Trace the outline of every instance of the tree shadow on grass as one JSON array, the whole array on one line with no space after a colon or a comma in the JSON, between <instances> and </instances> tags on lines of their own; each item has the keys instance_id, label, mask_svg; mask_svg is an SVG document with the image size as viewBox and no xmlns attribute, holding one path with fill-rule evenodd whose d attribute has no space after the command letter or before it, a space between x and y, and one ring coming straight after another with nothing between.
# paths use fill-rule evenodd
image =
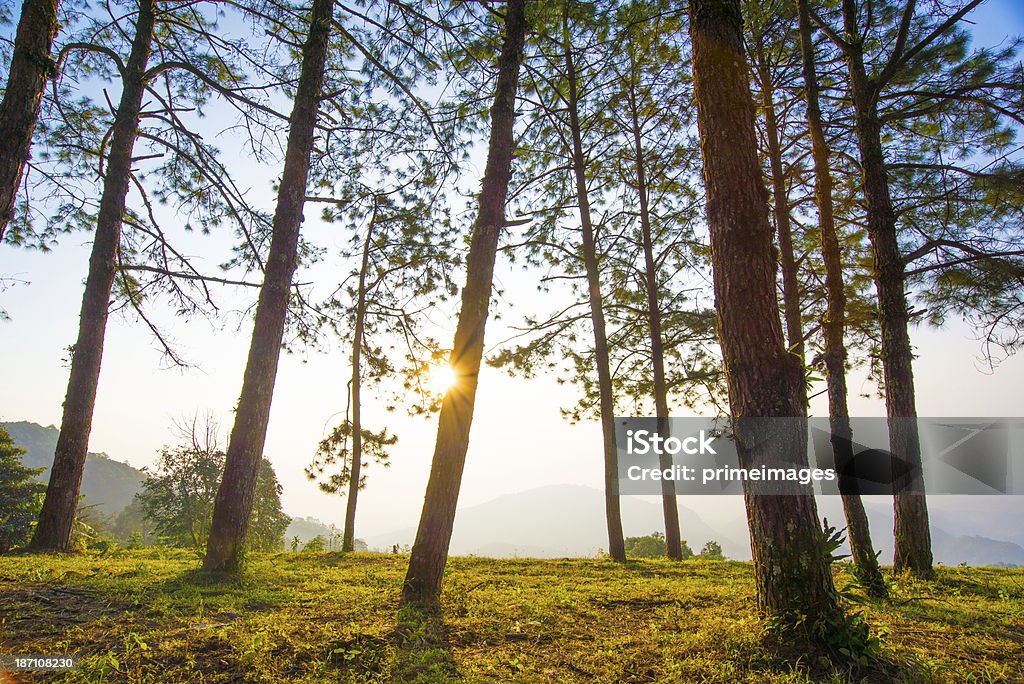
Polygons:
<instances>
[{"instance_id":1,"label":"tree shadow on grass","mask_svg":"<svg viewBox=\"0 0 1024 684\"><path fill-rule=\"evenodd\" d=\"M212 572L201 569L191 569L182 572L153 587L153 592L172 598L185 605L198 601L208 601L204 609L224 612L229 616L237 617L243 614L261 613L275 610L292 600L287 590L276 586L268 586L258 575Z\"/></svg>"},{"instance_id":2,"label":"tree shadow on grass","mask_svg":"<svg viewBox=\"0 0 1024 684\"><path fill-rule=\"evenodd\" d=\"M173 593L183 590L197 590L214 593L223 593L233 591L245 590L249 585L248 577L243 573L212 572L199 568L194 568L182 572L160 584L160 590L166 593Z\"/></svg>"},{"instance_id":3,"label":"tree shadow on grass","mask_svg":"<svg viewBox=\"0 0 1024 684\"><path fill-rule=\"evenodd\" d=\"M440 603L435 601L404 602L399 608L397 624L393 637L395 648L395 657L392 669L392 682L404 684L430 684L457 681L457 672Z\"/></svg>"}]
</instances>

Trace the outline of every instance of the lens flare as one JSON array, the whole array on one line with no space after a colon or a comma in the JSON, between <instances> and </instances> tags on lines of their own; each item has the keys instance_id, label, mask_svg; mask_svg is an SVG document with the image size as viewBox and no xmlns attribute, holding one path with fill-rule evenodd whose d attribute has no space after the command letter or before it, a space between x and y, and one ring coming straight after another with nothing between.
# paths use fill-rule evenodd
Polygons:
<instances>
[{"instance_id":1,"label":"lens flare","mask_svg":"<svg viewBox=\"0 0 1024 684\"><path fill-rule=\"evenodd\" d=\"M437 393L444 394L456 385L458 379L455 370L447 364L443 364L435 367L430 371L430 384Z\"/></svg>"}]
</instances>

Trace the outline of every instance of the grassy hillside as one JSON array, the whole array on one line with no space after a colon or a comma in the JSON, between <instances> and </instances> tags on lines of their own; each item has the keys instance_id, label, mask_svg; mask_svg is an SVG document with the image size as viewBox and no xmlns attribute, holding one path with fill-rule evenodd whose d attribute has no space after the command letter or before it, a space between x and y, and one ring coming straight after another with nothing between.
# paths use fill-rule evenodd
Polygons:
<instances>
[{"instance_id":1,"label":"grassy hillside","mask_svg":"<svg viewBox=\"0 0 1024 684\"><path fill-rule=\"evenodd\" d=\"M443 626L406 611L397 625L397 598L407 559L399 555L283 554L254 556L244 581L212 584L194 573L196 559L186 553L148 550L78 557L0 557L0 642L3 654L75 654L82 667L69 675L37 675L24 681L119 682L384 682L399 674L407 681L524 682L707 682L904 681L1024 681L1024 571L940 567L938 582L898 582L892 603L865 605L863 609L882 642L880 661L854 673L837 669L826 660L801 656L798 644L779 644L764 633L753 609L749 564L734 562L635 562L622 566L601 560L503 560L456 558L450 563L443 600Z\"/></svg>"}]
</instances>

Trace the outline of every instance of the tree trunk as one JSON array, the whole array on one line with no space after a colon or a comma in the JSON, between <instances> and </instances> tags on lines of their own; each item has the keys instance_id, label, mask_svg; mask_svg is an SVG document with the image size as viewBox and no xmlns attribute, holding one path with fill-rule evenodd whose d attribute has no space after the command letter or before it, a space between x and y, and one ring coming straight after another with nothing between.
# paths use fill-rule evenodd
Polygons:
<instances>
[{"instance_id":1,"label":"tree trunk","mask_svg":"<svg viewBox=\"0 0 1024 684\"><path fill-rule=\"evenodd\" d=\"M762 107L764 112L767 153L771 175L775 223L779 247L779 257L782 273L783 306L788 350L799 359L801 366L805 364L805 348L803 336L797 262L794 251L784 168L770 71L762 59L757 64L761 86ZM806 404L806 385L801 385L804 389L804 401Z\"/></svg>"},{"instance_id":2,"label":"tree trunk","mask_svg":"<svg viewBox=\"0 0 1024 684\"><path fill-rule=\"evenodd\" d=\"M634 84L630 83L629 101L634 148L634 157L645 267L645 279L655 405L659 436L668 437L670 430L668 392L665 373L664 350L657 270L654 254L644 153ZM682 560L681 535L674 480L663 479L661 484L667 558L675 560ZM664 452L659 455L661 469L671 468L672 456Z\"/></svg>"},{"instance_id":3,"label":"tree trunk","mask_svg":"<svg viewBox=\"0 0 1024 684\"><path fill-rule=\"evenodd\" d=\"M829 160L830 152L824 130L820 108L815 62L813 36L807 0L797 0L803 63L807 117L815 168L815 188L819 219L821 252L825 268L825 283L827 302L825 318L822 323L824 339L824 358L829 405L831 435L834 457L837 464L848 462L852 457L852 431L848 406L845 362L847 357L844 339L846 304L840 247L835 226L831 171ZM848 539L857 577L871 595L882 599L888 595L871 539L868 519L860 495L856 493L844 493L850 489L840 473L840 487L845 492L841 495L847 526Z\"/></svg>"},{"instance_id":4,"label":"tree trunk","mask_svg":"<svg viewBox=\"0 0 1024 684\"><path fill-rule=\"evenodd\" d=\"M515 144L513 131L516 92L526 30L525 0L509 0L506 7L505 35L498 62L487 162L467 262L467 282L462 294L462 304L449 362L457 379L445 395L440 412L436 445L422 511L403 590L403 602L434 601L438 598L452 532L469 439L490 300L498 241L505 224L505 206Z\"/></svg>"},{"instance_id":5,"label":"tree trunk","mask_svg":"<svg viewBox=\"0 0 1024 684\"><path fill-rule=\"evenodd\" d=\"M15 40L6 89L0 107L0 244L12 215L17 193L40 111L44 88L55 66L50 54L58 26L56 0L26 0L23 5Z\"/></svg>"},{"instance_id":6,"label":"tree trunk","mask_svg":"<svg viewBox=\"0 0 1024 684\"><path fill-rule=\"evenodd\" d=\"M352 365L351 388L352 416L352 444L349 491L347 502L343 536L342 552L354 551L354 529L362 461L361 386L361 355L363 343L366 307L366 278L369 265L369 257L374 223L372 219L367 228L367 233L364 244L358 283L357 299L352 344Z\"/></svg>"},{"instance_id":7,"label":"tree trunk","mask_svg":"<svg viewBox=\"0 0 1024 684\"><path fill-rule=\"evenodd\" d=\"M844 51L849 71L867 212L868 233L874 257L874 277L878 298L882 358L891 452L911 470L906 476L894 478L895 548L894 571L907 570L923 579L933 577L931 542L926 500L921 479L921 459L912 365L913 358L909 335L909 318L904 286L904 265L898 242L896 216L892 205L881 137L882 128L877 109L877 91L867 75L863 60L863 46L858 37L856 0L843 0L843 13L847 45Z\"/></svg>"},{"instance_id":8,"label":"tree trunk","mask_svg":"<svg viewBox=\"0 0 1024 684\"><path fill-rule=\"evenodd\" d=\"M140 114L146 83L146 66L150 55L155 19L155 0L141 0L130 54L122 79L122 92L114 121L94 239L81 309L79 334L72 355L71 370L57 445L47 491L31 545L35 550L68 551L86 458L98 384L111 291L117 268L116 264L127 194L129 189L133 148L138 131Z\"/></svg>"},{"instance_id":9,"label":"tree trunk","mask_svg":"<svg viewBox=\"0 0 1024 684\"><path fill-rule=\"evenodd\" d=\"M252 338L234 424L226 455L224 474L216 497L204 565L208 571L236 571L239 567L240 553L252 511L253 497L265 440L293 275L297 265L297 250L320 95L322 87L333 13L333 0L314 0L310 20L309 34L302 51L302 64L291 117L284 166L273 223L271 243L255 317Z\"/></svg>"},{"instance_id":10,"label":"tree trunk","mask_svg":"<svg viewBox=\"0 0 1024 684\"><path fill-rule=\"evenodd\" d=\"M603 443L606 516L609 540L609 555L616 561L625 561L625 549L621 519L617 472L617 452L615 443L614 402L609 350L604 315L599 262L586 182L586 163L582 145L582 137L578 111L578 86L568 27L568 14L563 17L563 36L565 48L565 62L567 81L567 106L569 115L572 145L571 153L582 231L582 252L588 287L588 296L594 339L595 364L598 376L599 406Z\"/></svg>"},{"instance_id":11,"label":"tree trunk","mask_svg":"<svg viewBox=\"0 0 1024 684\"><path fill-rule=\"evenodd\" d=\"M690 0L690 19L694 79L712 254L719 333L727 374L731 412L736 428L740 466L749 468L754 462L780 463L783 459L798 460L803 454L800 420L779 421L772 440L766 443L750 439L747 420L760 417L806 417L806 408L801 396L802 370L797 359L787 352L783 339L776 293L772 229L757 151L754 114L742 44L740 0ZM840 615L814 499L809 486L798 495L780 496L757 494L750 482L745 482L745 497L752 550L758 607L765 613L793 620L798 614L829 622Z\"/></svg>"}]
</instances>

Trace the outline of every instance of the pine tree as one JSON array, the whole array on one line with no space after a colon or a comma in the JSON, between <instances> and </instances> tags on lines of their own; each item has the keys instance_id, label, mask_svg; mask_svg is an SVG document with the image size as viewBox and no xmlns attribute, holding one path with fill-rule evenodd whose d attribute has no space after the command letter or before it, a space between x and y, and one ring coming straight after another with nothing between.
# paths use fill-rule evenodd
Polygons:
<instances>
[{"instance_id":1,"label":"pine tree","mask_svg":"<svg viewBox=\"0 0 1024 684\"><path fill-rule=\"evenodd\" d=\"M784 454L802 454L801 419L807 414L802 396L803 370L784 345L775 290L776 269L772 253L772 232L757 150L754 115L742 38L742 18L739 0L726 1L690 0L690 18L694 79L703 160L720 337L728 376L731 413L735 427L741 466L774 461ZM790 621L803 614L827 622L839 617L839 608L824 548L822 532L811 490L792 496L765 495L754 491L749 482L744 482L752 549L757 601L761 611ZM772 442L757 439L758 420L771 417L777 419Z\"/></svg>"},{"instance_id":2,"label":"pine tree","mask_svg":"<svg viewBox=\"0 0 1024 684\"><path fill-rule=\"evenodd\" d=\"M568 153L575 185L575 192L581 225L581 253L586 280L591 323L594 340L594 358L598 379L599 409L602 432L604 463L606 515L608 526L609 544L608 553L612 559L623 563L626 559L619 503L617 453L615 441L613 388L610 356L601 282L601 272L588 190L587 163L583 148L579 106L580 86L574 60L570 21L570 3L566 4L562 19L562 42L564 53L565 94L564 101L568 116L569 149ZM678 517L671 530L676 550L678 546Z\"/></svg>"},{"instance_id":3,"label":"pine tree","mask_svg":"<svg viewBox=\"0 0 1024 684\"><path fill-rule=\"evenodd\" d=\"M166 292L184 316L213 306L208 283L247 284L204 275L173 245L153 206L168 203L191 231L190 219L207 231L227 218L246 226L255 216L216 155L184 113L189 110L199 119L212 93L256 111L261 105L238 93L246 91L228 53L239 43L218 39L216 21L206 18L201 6L166 6L143 0L135 12L120 12L112 4L104 8L109 15L85 16L71 40L61 48L48 125L37 133L35 145L46 171L32 188L53 211L41 227L32 211L18 212L17 240L44 249L61 234L77 228L95 229L59 437L46 498L32 544L37 550L68 550L98 388L108 316L114 302L123 303L148 327L173 363L184 363L143 308L152 291ZM102 105L80 91L81 83L91 78L115 78L122 89L117 107ZM91 185L99 178L98 202Z\"/></svg>"},{"instance_id":4,"label":"pine tree","mask_svg":"<svg viewBox=\"0 0 1024 684\"><path fill-rule=\"evenodd\" d=\"M825 267L825 281L827 308L822 322L824 342L824 361L829 404L829 415L834 455L837 463L849 462L852 458L852 435L847 396L846 370L847 354L845 342L846 300L841 250L834 219L833 187L829 148L821 114L814 42L807 0L797 0L797 4L808 127L812 145L815 177L815 197L818 210L821 254ZM858 578L873 596L884 597L888 593L880 571L871 538L868 518L859 493L847 491L846 483L841 480L842 499L851 551Z\"/></svg>"},{"instance_id":5,"label":"pine tree","mask_svg":"<svg viewBox=\"0 0 1024 684\"><path fill-rule=\"evenodd\" d=\"M155 0L140 0L130 54L124 65L121 96L112 132L102 195L82 306L79 333L72 356L71 373L64 405L61 428L46 495L31 545L36 550L68 551L91 429L111 292L117 272L116 265L126 198L131 180L132 152L138 132L142 104L149 75L147 71L156 20Z\"/></svg>"},{"instance_id":6,"label":"pine tree","mask_svg":"<svg viewBox=\"0 0 1024 684\"><path fill-rule=\"evenodd\" d=\"M225 469L216 498L204 565L207 571L234 572L240 569L240 553L250 522L257 479L265 439L293 278L298 262L299 235L307 189L310 160L322 91L334 6L333 0L314 0L309 21L309 33L302 49L301 70L291 115L285 161L273 223L271 242L258 304L242 388L226 455Z\"/></svg>"},{"instance_id":7,"label":"pine tree","mask_svg":"<svg viewBox=\"0 0 1024 684\"><path fill-rule=\"evenodd\" d=\"M843 0L840 7L842 31L836 30L830 17L811 12L811 17L841 53L847 65L847 84L851 101L877 293L881 359L892 454L906 466L907 474L894 480L895 539L896 549L894 567L925 578L934 576L927 508L921 477L921 457L913 374L913 353L909 332L911 314L907 294L911 261L949 248L969 253L969 261L1008 264L1003 258L1017 252L974 247L961 235L986 233L985 211L961 211L975 202L958 202L954 184L935 183L934 172L955 169L969 177L999 182L1002 173L975 173L971 168L980 143L986 157L994 158L998 170L1013 174L1017 166L1003 158L1012 137L1003 121L1020 122L1019 87L1009 74L1010 52L967 51L968 36L957 26L981 0L946 5L938 2L875 3L868 12L859 0ZM1011 264L1003 276L1014 282L1021 266ZM1007 207L995 202L987 210L1002 215ZM945 263L916 273L940 273Z\"/></svg>"},{"instance_id":8,"label":"pine tree","mask_svg":"<svg viewBox=\"0 0 1024 684\"><path fill-rule=\"evenodd\" d=\"M525 0L508 0L505 13L505 35L498 60L487 160L467 261L467 281L462 293L462 304L449 363L457 380L444 397L439 417L437 440L422 511L403 590L403 600L434 602L438 599L455 517L459 491L468 445L489 308L498 240L505 226L505 208L515 146L514 127L516 94L527 26Z\"/></svg>"},{"instance_id":9,"label":"pine tree","mask_svg":"<svg viewBox=\"0 0 1024 684\"><path fill-rule=\"evenodd\" d=\"M42 495L45 490L44 485L35 479L44 470L27 468L23 465L22 458L25 451L17 447L8 432L0 426L0 554L24 545L29 541L33 523L37 517Z\"/></svg>"},{"instance_id":10,"label":"pine tree","mask_svg":"<svg viewBox=\"0 0 1024 684\"><path fill-rule=\"evenodd\" d=\"M0 107L0 245L13 214L16 197L39 115L46 83L54 74L56 64L50 54L59 27L57 0L27 0L22 6L6 87Z\"/></svg>"}]
</instances>

